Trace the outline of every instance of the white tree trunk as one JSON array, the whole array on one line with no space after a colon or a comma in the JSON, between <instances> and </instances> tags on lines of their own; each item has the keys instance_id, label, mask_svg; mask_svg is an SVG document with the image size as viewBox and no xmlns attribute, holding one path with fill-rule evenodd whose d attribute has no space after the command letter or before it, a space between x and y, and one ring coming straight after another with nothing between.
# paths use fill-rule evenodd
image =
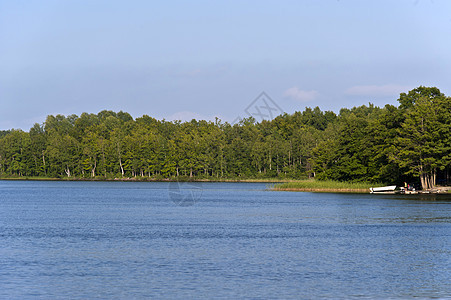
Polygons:
<instances>
[{"instance_id":1,"label":"white tree trunk","mask_svg":"<svg viewBox=\"0 0 451 300\"><path fill-rule=\"evenodd\" d=\"M124 171L123 166L121 160L121 158L119 158L119 162L121 171L122 178L124 175Z\"/></svg>"},{"instance_id":2,"label":"white tree trunk","mask_svg":"<svg viewBox=\"0 0 451 300\"><path fill-rule=\"evenodd\" d=\"M92 177L95 177L96 163L96 161L94 161L94 167L92 169Z\"/></svg>"}]
</instances>

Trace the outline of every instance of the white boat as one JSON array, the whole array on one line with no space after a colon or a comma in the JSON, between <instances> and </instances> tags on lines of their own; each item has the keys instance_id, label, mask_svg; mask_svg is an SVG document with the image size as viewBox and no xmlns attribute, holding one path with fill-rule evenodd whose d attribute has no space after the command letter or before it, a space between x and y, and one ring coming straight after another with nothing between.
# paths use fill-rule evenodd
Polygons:
<instances>
[{"instance_id":1,"label":"white boat","mask_svg":"<svg viewBox=\"0 0 451 300\"><path fill-rule=\"evenodd\" d=\"M376 188L371 187L370 189L370 193L385 193L390 194L395 193L396 185L392 185L394 186L375 187Z\"/></svg>"}]
</instances>

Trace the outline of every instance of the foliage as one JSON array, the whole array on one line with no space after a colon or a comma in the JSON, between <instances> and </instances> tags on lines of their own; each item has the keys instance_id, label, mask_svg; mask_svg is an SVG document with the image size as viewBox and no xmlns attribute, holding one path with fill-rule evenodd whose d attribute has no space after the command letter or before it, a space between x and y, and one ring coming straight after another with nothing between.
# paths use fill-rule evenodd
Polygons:
<instances>
[{"instance_id":1,"label":"foliage","mask_svg":"<svg viewBox=\"0 0 451 300\"><path fill-rule=\"evenodd\" d=\"M318 107L291 114L283 114L270 121L255 122L252 118L242 120L237 124L222 123L218 118L214 122L192 120L188 122L157 120L147 115L134 119L126 112L101 111L97 114L84 113L79 116L49 115L43 124L36 124L27 132L15 130L0 131L0 177L90 178L105 179L121 178L162 179L212 179L216 180L252 178L261 179L300 179L315 178L319 181L348 182L385 182L390 183L421 182L424 188L434 187L437 176L443 182L449 181L451 158L451 99L442 94L438 88L419 87L399 97L399 107L390 105L380 108L371 104L349 109L343 108L338 115L330 111L322 112Z\"/></svg>"},{"instance_id":2,"label":"foliage","mask_svg":"<svg viewBox=\"0 0 451 300\"><path fill-rule=\"evenodd\" d=\"M445 96L434 89L432 94L429 89L424 88L415 94L415 100L414 105L408 106L405 110L405 119L398 130L399 134L396 141L398 146L397 157L400 166L405 168L407 174L412 174L420 177L423 188L431 188L435 185L437 170L444 170L450 166L451 140L451 98L446 98Z\"/></svg>"}]
</instances>

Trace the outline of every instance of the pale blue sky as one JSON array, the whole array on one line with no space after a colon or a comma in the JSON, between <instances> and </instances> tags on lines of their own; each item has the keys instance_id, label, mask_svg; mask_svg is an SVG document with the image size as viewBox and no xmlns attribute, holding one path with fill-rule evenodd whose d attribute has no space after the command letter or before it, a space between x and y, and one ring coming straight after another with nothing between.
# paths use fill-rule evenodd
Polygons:
<instances>
[{"instance_id":1,"label":"pale blue sky","mask_svg":"<svg viewBox=\"0 0 451 300\"><path fill-rule=\"evenodd\" d=\"M35 122L42 123L48 114L96 113L102 110L126 111L137 117L146 114L161 119L219 118L231 122L238 116L245 116L244 110L263 90L287 113L314 106L337 112L341 108L373 103L379 106L397 103L398 94L421 85L438 86L446 95L451 95L451 0L380 0L250 1L142 1L0 0L0 129L21 128L27 131Z\"/></svg>"}]
</instances>

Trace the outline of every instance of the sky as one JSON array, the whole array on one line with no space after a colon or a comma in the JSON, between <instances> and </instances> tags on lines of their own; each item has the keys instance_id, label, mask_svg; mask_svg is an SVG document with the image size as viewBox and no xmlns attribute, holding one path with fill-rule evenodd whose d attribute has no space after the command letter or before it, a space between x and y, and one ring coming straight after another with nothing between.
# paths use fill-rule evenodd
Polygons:
<instances>
[{"instance_id":1,"label":"sky","mask_svg":"<svg viewBox=\"0 0 451 300\"><path fill-rule=\"evenodd\" d=\"M252 115L252 108L263 109L266 104L289 114L318 106L324 111L329 110L338 113L340 109L373 103L377 106L396 105L399 95L421 85L438 87L446 95L451 96L451 1L443 0L283 0L201 1L89 0L0 0L0 130L21 129L27 131L36 123L43 123L47 115L93 113L108 110L129 112L135 118L145 115L164 120L218 119L232 123L238 118Z\"/></svg>"}]
</instances>

